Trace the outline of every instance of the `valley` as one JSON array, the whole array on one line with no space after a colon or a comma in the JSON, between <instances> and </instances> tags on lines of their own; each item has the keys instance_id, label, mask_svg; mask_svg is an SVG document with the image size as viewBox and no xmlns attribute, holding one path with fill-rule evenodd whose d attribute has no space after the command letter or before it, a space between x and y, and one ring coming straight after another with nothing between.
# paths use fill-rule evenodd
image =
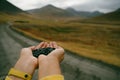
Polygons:
<instances>
[{"instance_id":1,"label":"valley","mask_svg":"<svg viewBox=\"0 0 120 80\"><path fill-rule=\"evenodd\" d=\"M17 7L11 3L6 0L1 0L0 3L0 33L1 31L0 38L1 36L0 43L1 43L0 48L0 56L1 54L0 61L1 63L0 68L1 74L5 74L8 72L9 68L13 66L17 60L19 56L19 54L18 54L21 48L30 46L31 45L35 45L42 41L48 41L46 42L55 41L66 50L65 58L62 64L61 63L62 70L66 80L119 80L120 78L120 46L120 10L119 8L116 10L112 12L108 13L104 13L97 11L90 12L84 11L78 11L70 7L65 9L60 8L52 5L51 4L44 6L41 8L34 9L25 11ZM33 78L34 79L36 79L37 71L36 72ZM11 48L12 49L8 50L7 49L11 47ZM7 61L3 62L1 62L5 60Z\"/></svg>"}]
</instances>

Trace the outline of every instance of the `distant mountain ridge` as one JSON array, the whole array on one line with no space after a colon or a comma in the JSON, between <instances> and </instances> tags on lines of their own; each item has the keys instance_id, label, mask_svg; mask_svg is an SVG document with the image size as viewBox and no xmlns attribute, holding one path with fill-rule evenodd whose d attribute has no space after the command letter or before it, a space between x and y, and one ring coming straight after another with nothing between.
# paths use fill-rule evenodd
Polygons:
<instances>
[{"instance_id":1,"label":"distant mountain ridge","mask_svg":"<svg viewBox=\"0 0 120 80\"><path fill-rule=\"evenodd\" d=\"M63 9L56 7L52 5L49 5L45 6L41 8L30 10L26 11L32 14L34 14L42 17L45 16L59 17L79 17L88 18L102 15L104 13L97 12L99 11L93 12L89 12L81 11L77 11L72 8Z\"/></svg>"},{"instance_id":2,"label":"distant mountain ridge","mask_svg":"<svg viewBox=\"0 0 120 80\"><path fill-rule=\"evenodd\" d=\"M4 12L13 13L23 12L24 11L20 9L12 4L6 0L0 0L0 12Z\"/></svg>"},{"instance_id":3,"label":"distant mountain ridge","mask_svg":"<svg viewBox=\"0 0 120 80\"><path fill-rule=\"evenodd\" d=\"M98 17L93 18L97 20L102 20L115 21L120 21L120 8L115 11L102 15Z\"/></svg>"},{"instance_id":4,"label":"distant mountain ridge","mask_svg":"<svg viewBox=\"0 0 120 80\"><path fill-rule=\"evenodd\" d=\"M77 11L72 8L67 8L66 10L72 13L78 15L76 16L81 16L89 18L92 17L103 15L104 14L98 11L91 12L85 11Z\"/></svg>"},{"instance_id":5,"label":"distant mountain ridge","mask_svg":"<svg viewBox=\"0 0 120 80\"><path fill-rule=\"evenodd\" d=\"M47 16L54 17L52 16L57 17L67 17L74 16L74 15L63 9L55 7L56 6L50 5L46 5L48 6L45 6L41 8L37 9L29 10L27 12L41 16L45 16L43 17Z\"/></svg>"}]
</instances>

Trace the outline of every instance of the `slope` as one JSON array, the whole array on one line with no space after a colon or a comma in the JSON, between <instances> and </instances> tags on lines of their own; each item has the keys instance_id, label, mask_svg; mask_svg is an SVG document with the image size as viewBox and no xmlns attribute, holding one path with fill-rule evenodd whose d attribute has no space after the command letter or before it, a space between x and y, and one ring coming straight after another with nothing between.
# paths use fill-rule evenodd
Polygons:
<instances>
[{"instance_id":1,"label":"slope","mask_svg":"<svg viewBox=\"0 0 120 80\"><path fill-rule=\"evenodd\" d=\"M120 21L120 9L117 9L116 11L109 13L103 15L98 17L93 18L94 20L98 20L109 21Z\"/></svg>"},{"instance_id":2,"label":"slope","mask_svg":"<svg viewBox=\"0 0 120 80\"><path fill-rule=\"evenodd\" d=\"M12 4L6 0L0 0L0 12L15 13L24 12L22 10Z\"/></svg>"},{"instance_id":3,"label":"slope","mask_svg":"<svg viewBox=\"0 0 120 80\"><path fill-rule=\"evenodd\" d=\"M63 9L58 8L52 5L47 5L47 6L37 9L29 10L28 12L33 14L38 15L41 17L71 17L76 16L74 14L70 13L67 11Z\"/></svg>"}]
</instances>

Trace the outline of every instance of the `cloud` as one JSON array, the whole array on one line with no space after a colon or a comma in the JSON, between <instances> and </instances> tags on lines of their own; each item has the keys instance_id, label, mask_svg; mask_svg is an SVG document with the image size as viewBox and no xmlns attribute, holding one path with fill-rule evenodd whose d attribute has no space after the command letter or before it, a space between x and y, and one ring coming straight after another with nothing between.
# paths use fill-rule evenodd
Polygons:
<instances>
[{"instance_id":1,"label":"cloud","mask_svg":"<svg viewBox=\"0 0 120 80\"><path fill-rule=\"evenodd\" d=\"M24 10L29 9L36 8L38 6L35 6L36 3L40 1L41 0L28 0L30 1L26 0L7 0L12 3L18 7Z\"/></svg>"},{"instance_id":2,"label":"cloud","mask_svg":"<svg viewBox=\"0 0 120 80\"><path fill-rule=\"evenodd\" d=\"M90 11L94 11L98 10L102 12L108 12L113 11L119 8L120 8L120 0L108 0L110 1L106 0L87 0L89 1L85 3L80 5L75 5L71 6L73 7L77 10Z\"/></svg>"},{"instance_id":3,"label":"cloud","mask_svg":"<svg viewBox=\"0 0 120 80\"><path fill-rule=\"evenodd\" d=\"M84 11L94 11L98 10L102 12L109 12L117 9L120 8L120 0L7 0L9 1L20 8L24 10L32 9L36 8L40 8L46 5L51 4L61 8L73 7L74 9Z\"/></svg>"}]
</instances>

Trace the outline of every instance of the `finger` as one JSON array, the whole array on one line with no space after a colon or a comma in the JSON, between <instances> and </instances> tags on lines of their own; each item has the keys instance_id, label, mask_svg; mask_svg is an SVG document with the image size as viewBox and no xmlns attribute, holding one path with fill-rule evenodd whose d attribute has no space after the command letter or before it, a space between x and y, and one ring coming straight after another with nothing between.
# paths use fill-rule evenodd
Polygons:
<instances>
[{"instance_id":1,"label":"finger","mask_svg":"<svg viewBox=\"0 0 120 80\"><path fill-rule=\"evenodd\" d=\"M51 42L50 41L49 45L52 49L53 47L53 43Z\"/></svg>"},{"instance_id":2,"label":"finger","mask_svg":"<svg viewBox=\"0 0 120 80\"><path fill-rule=\"evenodd\" d=\"M58 48L58 46L56 42L52 42L53 48Z\"/></svg>"},{"instance_id":3,"label":"finger","mask_svg":"<svg viewBox=\"0 0 120 80\"><path fill-rule=\"evenodd\" d=\"M43 46L40 47L45 48L46 48L48 43L46 41L43 45Z\"/></svg>"},{"instance_id":4,"label":"finger","mask_svg":"<svg viewBox=\"0 0 120 80\"><path fill-rule=\"evenodd\" d=\"M45 43L46 42L42 42L36 46L35 49L37 49L42 48L42 47Z\"/></svg>"},{"instance_id":5,"label":"finger","mask_svg":"<svg viewBox=\"0 0 120 80\"><path fill-rule=\"evenodd\" d=\"M32 46L28 47L29 49L34 50L35 48L35 46Z\"/></svg>"},{"instance_id":6,"label":"finger","mask_svg":"<svg viewBox=\"0 0 120 80\"><path fill-rule=\"evenodd\" d=\"M50 44L47 44L47 47L50 47Z\"/></svg>"}]
</instances>

